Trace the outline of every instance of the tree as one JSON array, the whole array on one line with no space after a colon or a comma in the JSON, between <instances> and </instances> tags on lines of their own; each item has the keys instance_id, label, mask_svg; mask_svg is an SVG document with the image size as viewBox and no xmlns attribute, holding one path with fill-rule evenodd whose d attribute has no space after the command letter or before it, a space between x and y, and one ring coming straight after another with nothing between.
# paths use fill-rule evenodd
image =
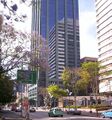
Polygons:
<instances>
[{"instance_id":1,"label":"tree","mask_svg":"<svg viewBox=\"0 0 112 120\"><path fill-rule=\"evenodd\" d=\"M65 68L61 76L61 78L64 84L65 89L69 89L68 90L73 92L71 93L77 94L78 92L81 88L80 86L79 88L79 83L81 86L80 82L81 84L81 81L79 81L80 77L79 75L80 69L78 68Z\"/></svg>"},{"instance_id":2,"label":"tree","mask_svg":"<svg viewBox=\"0 0 112 120\"><path fill-rule=\"evenodd\" d=\"M17 68L21 66L23 61L25 62L23 63L28 62L28 58L30 53L28 46L29 41L30 43L30 37L27 33L23 33L19 31L19 32L15 30L13 26L7 25L3 25L2 29L0 33L0 52L1 50L0 59L0 64L4 69L5 70L1 72L7 72L13 69Z\"/></svg>"},{"instance_id":3,"label":"tree","mask_svg":"<svg viewBox=\"0 0 112 120\"><path fill-rule=\"evenodd\" d=\"M20 31L14 30L16 29L12 26L8 24L2 26L2 29L0 33L0 64L4 69L5 70L1 72L6 72L10 71L13 72L14 68L16 72L17 68L21 68L21 66L35 66L36 69L39 65L39 67L44 69L47 68L46 56L48 51L46 41L40 36L36 33L36 32L31 35L27 33L24 33ZM37 51L30 50L31 38L34 40L37 40L37 42L41 43L37 45ZM37 52L39 52L39 57L37 56Z\"/></svg>"},{"instance_id":4,"label":"tree","mask_svg":"<svg viewBox=\"0 0 112 120\"><path fill-rule=\"evenodd\" d=\"M32 0L27 0L29 1L25 0L19 0L21 1L17 0L19 1L11 0L2 0L0 1L1 5L0 7L2 8L2 12L4 13L3 16L4 14L4 19L9 21L12 22L12 21L19 22L24 22L26 17L27 17L27 15L23 10L21 15L19 12L22 8L23 6L21 5L25 4L23 5L28 7L33 3ZM5 22L7 22L6 20Z\"/></svg>"},{"instance_id":5,"label":"tree","mask_svg":"<svg viewBox=\"0 0 112 120\"><path fill-rule=\"evenodd\" d=\"M3 20L3 17L4 16L0 15L0 33L2 29Z\"/></svg>"},{"instance_id":6,"label":"tree","mask_svg":"<svg viewBox=\"0 0 112 120\"><path fill-rule=\"evenodd\" d=\"M57 98L64 96L68 95L67 94L67 92L59 87L58 85L50 85L49 87L48 85L47 91L48 89L48 94L49 92L51 96Z\"/></svg>"},{"instance_id":7,"label":"tree","mask_svg":"<svg viewBox=\"0 0 112 120\"><path fill-rule=\"evenodd\" d=\"M77 95L80 95L78 96L83 95L87 95L88 81L81 79L77 80L77 81L75 85L76 90L77 88L76 92L77 90Z\"/></svg>"},{"instance_id":8,"label":"tree","mask_svg":"<svg viewBox=\"0 0 112 120\"><path fill-rule=\"evenodd\" d=\"M49 86L48 86L47 90L50 96L51 100L51 107L54 107L55 106L55 102L59 100L57 99L63 96L66 96L67 95L67 91L62 89L57 85L51 85Z\"/></svg>"},{"instance_id":9,"label":"tree","mask_svg":"<svg viewBox=\"0 0 112 120\"><path fill-rule=\"evenodd\" d=\"M61 78L63 81L63 82L65 89L70 89L71 87L71 82L72 78L70 69L69 68L65 68L61 76Z\"/></svg>"},{"instance_id":10,"label":"tree","mask_svg":"<svg viewBox=\"0 0 112 120\"><path fill-rule=\"evenodd\" d=\"M76 97L78 93L80 90L84 90L84 86L86 86L86 82L85 82L81 80L79 72L80 72L80 68L65 68L62 74L62 77L61 77L63 81L65 88L68 89L69 93L72 91L72 94L74 95L75 109L76 107ZM82 85L83 82L83 87Z\"/></svg>"},{"instance_id":11,"label":"tree","mask_svg":"<svg viewBox=\"0 0 112 120\"><path fill-rule=\"evenodd\" d=\"M0 104L4 104L3 105L7 103L13 102L16 98L16 96L14 96L13 86L14 88L13 84L14 84L12 80L10 80L11 78L5 74L1 74L0 77ZM3 70L2 68L1 70Z\"/></svg>"},{"instance_id":12,"label":"tree","mask_svg":"<svg viewBox=\"0 0 112 120\"><path fill-rule=\"evenodd\" d=\"M99 63L97 62L86 62L82 64L81 69L82 72L81 73L80 74L81 78L87 82L88 84L88 86L89 84L92 91L92 93L97 95L98 93L98 88L99 84L98 84L99 70ZM83 71L83 73L84 73L86 74L82 74Z\"/></svg>"},{"instance_id":13,"label":"tree","mask_svg":"<svg viewBox=\"0 0 112 120\"><path fill-rule=\"evenodd\" d=\"M34 99L29 99L29 102L31 106L34 106L36 102Z\"/></svg>"}]
</instances>

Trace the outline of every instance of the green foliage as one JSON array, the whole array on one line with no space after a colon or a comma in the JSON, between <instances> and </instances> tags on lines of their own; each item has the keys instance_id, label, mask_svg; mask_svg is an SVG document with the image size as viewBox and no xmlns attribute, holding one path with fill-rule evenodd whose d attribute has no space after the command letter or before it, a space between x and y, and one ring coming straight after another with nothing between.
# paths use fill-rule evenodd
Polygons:
<instances>
[{"instance_id":1,"label":"green foliage","mask_svg":"<svg viewBox=\"0 0 112 120\"><path fill-rule=\"evenodd\" d=\"M98 105L91 105L87 107L89 108L93 108L97 110L97 111L101 111L111 109L112 107L112 106L108 105L96 104Z\"/></svg>"},{"instance_id":2,"label":"green foliage","mask_svg":"<svg viewBox=\"0 0 112 120\"><path fill-rule=\"evenodd\" d=\"M9 103L15 100L15 96L13 94L13 81L11 81L9 76L6 76L6 74L0 74L0 104L4 104ZM1 70L2 70L2 69L1 68Z\"/></svg>"},{"instance_id":3,"label":"green foliage","mask_svg":"<svg viewBox=\"0 0 112 120\"><path fill-rule=\"evenodd\" d=\"M95 78L95 77L99 75L99 63L97 62L87 62L83 63L81 68L83 68L81 69L87 73L85 74L89 74L89 79L91 79L91 80Z\"/></svg>"},{"instance_id":4,"label":"green foliage","mask_svg":"<svg viewBox=\"0 0 112 120\"><path fill-rule=\"evenodd\" d=\"M71 90L75 95L79 93L78 92L82 90L82 91L87 87L88 83L86 80L87 76L89 79L89 75L87 74L85 74L87 73L80 70L82 69L78 68L74 68L70 69L71 68L67 69L69 68L65 68L62 74L62 78L64 85L67 90L68 88L70 92ZM81 79L81 76L85 76L85 78Z\"/></svg>"},{"instance_id":5,"label":"green foliage","mask_svg":"<svg viewBox=\"0 0 112 120\"><path fill-rule=\"evenodd\" d=\"M30 106L31 104L32 106L35 105L36 101L33 99L29 99Z\"/></svg>"},{"instance_id":6,"label":"green foliage","mask_svg":"<svg viewBox=\"0 0 112 120\"><path fill-rule=\"evenodd\" d=\"M65 108L81 108L81 106L76 106L73 105L69 106L65 106Z\"/></svg>"},{"instance_id":7,"label":"green foliage","mask_svg":"<svg viewBox=\"0 0 112 120\"><path fill-rule=\"evenodd\" d=\"M97 62L84 62L81 67L81 74L80 72L81 79L85 81L88 86L89 84L89 86L92 90L92 92L97 94L98 92L98 84L99 70L99 63Z\"/></svg>"},{"instance_id":8,"label":"green foliage","mask_svg":"<svg viewBox=\"0 0 112 120\"><path fill-rule=\"evenodd\" d=\"M66 68L65 68L61 76L61 80L62 79L65 86L66 87L67 87L72 78L71 76L70 69Z\"/></svg>"},{"instance_id":9,"label":"green foliage","mask_svg":"<svg viewBox=\"0 0 112 120\"><path fill-rule=\"evenodd\" d=\"M67 94L68 93L64 90L58 87L60 86L57 85L50 85L50 87L49 85L47 89L48 93L50 93L51 96L57 98L61 97L62 96L66 96Z\"/></svg>"},{"instance_id":10,"label":"green foliage","mask_svg":"<svg viewBox=\"0 0 112 120\"><path fill-rule=\"evenodd\" d=\"M88 81L81 79L77 81L75 85L76 89L80 91L81 90L85 90L86 89L88 85Z\"/></svg>"}]
</instances>

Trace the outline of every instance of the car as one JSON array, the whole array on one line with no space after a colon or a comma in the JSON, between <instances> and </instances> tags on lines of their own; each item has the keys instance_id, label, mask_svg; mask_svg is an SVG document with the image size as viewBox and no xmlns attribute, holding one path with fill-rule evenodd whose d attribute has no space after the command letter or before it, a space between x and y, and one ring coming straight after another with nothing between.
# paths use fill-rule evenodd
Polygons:
<instances>
[{"instance_id":1,"label":"car","mask_svg":"<svg viewBox=\"0 0 112 120\"><path fill-rule=\"evenodd\" d=\"M11 111L16 111L16 107L11 107Z\"/></svg>"},{"instance_id":2,"label":"car","mask_svg":"<svg viewBox=\"0 0 112 120\"><path fill-rule=\"evenodd\" d=\"M81 115L81 111L76 109L76 110L72 108L68 110L66 110L67 115L68 114L75 115Z\"/></svg>"},{"instance_id":3,"label":"car","mask_svg":"<svg viewBox=\"0 0 112 120\"><path fill-rule=\"evenodd\" d=\"M109 109L109 110L102 112L101 115L102 118L111 118L112 120L112 109Z\"/></svg>"},{"instance_id":4,"label":"car","mask_svg":"<svg viewBox=\"0 0 112 120\"><path fill-rule=\"evenodd\" d=\"M51 108L48 113L48 116L51 117L56 117L54 116L59 117L63 117L63 111L59 108Z\"/></svg>"},{"instance_id":5,"label":"car","mask_svg":"<svg viewBox=\"0 0 112 120\"><path fill-rule=\"evenodd\" d=\"M21 112L22 111L21 107L17 107L15 110L15 112Z\"/></svg>"},{"instance_id":6,"label":"car","mask_svg":"<svg viewBox=\"0 0 112 120\"><path fill-rule=\"evenodd\" d=\"M36 109L33 107L31 107L29 111L32 112L36 112Z\"/></svg>"}]
</instances>

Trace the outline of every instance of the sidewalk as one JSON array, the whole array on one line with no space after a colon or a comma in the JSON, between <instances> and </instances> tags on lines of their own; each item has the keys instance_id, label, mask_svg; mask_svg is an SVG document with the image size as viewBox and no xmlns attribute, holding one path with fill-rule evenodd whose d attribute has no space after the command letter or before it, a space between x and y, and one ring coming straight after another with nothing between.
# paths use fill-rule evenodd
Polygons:
<instances>
[{"instance_id":1,"label":"sidewalk","mask_svg":"<svg viewBox=\"0 0 112 120\"><path fill-rule=\"evenodd\" d=\"M96 112L96 110L92 109L77 109L82 111L82 115L86 116L95 117L99 117L101 113L101 111ZM91 112L90 113L90 111L91 111Z\"/></svg>"},{"instance_id":2,"label":"sidewalk","mask_svg":"<svg viewBox=\"0 0 112 120\"><path fill-rule=\"evenodd\" d=\"M82 116L86 116L95 117L99 117L100 115L100 113L92 112L92 113L88 111L89 112L85 111L82 111L81 114Z\"/></svg>"},{"instance_id":3,"label":"sidewalk","mask_svg":"<svg viewBox=\"0 0 112 120\"><path fill-rule=\"evenodd\" d=\"M1 116L0 120L23 120L23 118L19 115L12 111L7 111L4 110L0 111L0 118Z\"/></svg>"}]
</instances>

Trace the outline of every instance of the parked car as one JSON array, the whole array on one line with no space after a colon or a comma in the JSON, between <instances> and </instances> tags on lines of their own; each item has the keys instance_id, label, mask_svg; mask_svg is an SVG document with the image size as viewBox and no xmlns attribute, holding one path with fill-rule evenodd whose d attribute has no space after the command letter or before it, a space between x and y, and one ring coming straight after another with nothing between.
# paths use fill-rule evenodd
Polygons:
<instances>
[{"instance_id":1,"label":"parked car","mask_svg":"<svg viewBox=\"0 0 112 120\"><path fill-rule=\"evenodd\" d=\"M76 110L72 108L68 109L70 110L66 110L67 115L68 114L75 115L81 115L81 111L76 109Z\"/></svg>"},{"instance_id":2,"label":"parked car","mask_svg":"<svg viewBox=\"0 0 112 120\"><path fill-rule=\"evenodd\" d=\"M31 107L29 111L32 112L36 112L36 109L33 107Z\"/></svg>"},{"instance_id":3,"label":"parked car","mask_svg":"<svg viewBox=\"0 0 112 120\"><path fill-rule=\"evenodd\" d=\"M105 111L101 113L101 117L104 118L112 118L112 109Z\"/></svg>"},{"instance_id":4,"label":"parked car","mask_svg":"<svg viewBox=\"0 0 112 120\"><path fill-rule=\"evenodd\" d=\"M11 110L12 111L16 111L17 107L17 105L15 104L13 104L10 106Z\"/></svg>"},{"instance_id":5,"label":"parked car","mask_svg":"<svg viewBox=\"0 0 112 120\"><path fill-rule=\"evenodd\" d=\"M21 107L17 107L15 110L15 112L21 112L22 111Z\"/></svg>"},{"instance_id":6,"label":"parked car","mask_svg":"<svg viewBox=\"0 0 112 120\"><path fill-rule=\"evenodd\" d=\"M48 115L50 117L55 117L55 116L59 117L63 117L63 111L59 108L53 108L49 110Z\"/></svg>"}]
</instances>

